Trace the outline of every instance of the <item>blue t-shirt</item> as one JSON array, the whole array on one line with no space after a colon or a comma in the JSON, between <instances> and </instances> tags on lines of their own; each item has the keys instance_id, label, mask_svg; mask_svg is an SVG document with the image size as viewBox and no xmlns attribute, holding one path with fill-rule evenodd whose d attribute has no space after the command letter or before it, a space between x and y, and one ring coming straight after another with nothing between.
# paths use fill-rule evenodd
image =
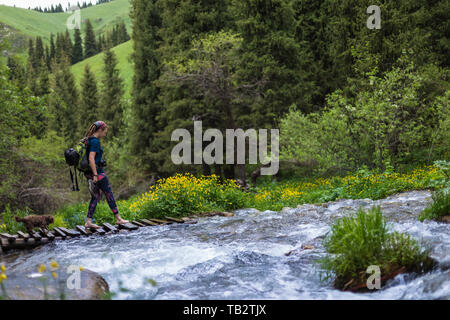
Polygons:
<instances>
[{"instance_id":1,"label":"blue t-shirt","mask_svg":"<svg viewBox=\"0 0 450 320\"><path fill-rule=\"evenodd\" d=\"M95 163L97 167L97 173L103 173L104 171L102 167L98 167L99 164L102 159L103 152L103 148L100 144L100 142L98 138L94 137L89 137L88 139L88 143L89 153L92 152L96 152L95 157Z\"/></svg>"}]
</instances>

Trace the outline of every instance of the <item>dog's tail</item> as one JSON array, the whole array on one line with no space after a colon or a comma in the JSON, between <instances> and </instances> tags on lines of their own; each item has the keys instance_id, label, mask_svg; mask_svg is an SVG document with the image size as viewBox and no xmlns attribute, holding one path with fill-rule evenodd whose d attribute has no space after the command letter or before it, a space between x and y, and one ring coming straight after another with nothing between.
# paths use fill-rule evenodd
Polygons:
<instances>
[{"instance_id":1,"label":"dog's tail","mask_svg":"<svg viewBox=\"0 0 450 320\"><path fill-rule=\"evenodd\" d=\"M23 218L17 217L19 216L14 216L14 217L17 222L23 222Z\"/></svg>"}]
</instances>

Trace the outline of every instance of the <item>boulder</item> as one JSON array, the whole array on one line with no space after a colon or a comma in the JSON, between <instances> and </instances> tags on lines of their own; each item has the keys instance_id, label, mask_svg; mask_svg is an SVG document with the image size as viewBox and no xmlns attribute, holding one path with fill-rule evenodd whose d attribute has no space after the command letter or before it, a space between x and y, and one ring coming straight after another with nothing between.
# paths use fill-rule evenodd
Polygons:
<instances>
[{"instance_id":1,"label":"boulder","mask_svg":"<svg viewBox=\"0 0 450 320\"><path fill-rule=\"evenodd\" d=\"M48 271L43 274L37 273L8 273L8 269L6 272L8 278L3 281L9 299L14 300L44 300L44 276L46 277L47 295L48 299L53 300L57 300L61 299L61 292L65 293L65 300L98 300L106 298L109 293L109 286L103 277L93 271L86 269L80 270L80 284L79 289L71 289L67 284L67 280L74 274L69 274L57 269L58 278L54 279ZM69 279L69 283L73 283Z\"/></svg>"}]
</instances>

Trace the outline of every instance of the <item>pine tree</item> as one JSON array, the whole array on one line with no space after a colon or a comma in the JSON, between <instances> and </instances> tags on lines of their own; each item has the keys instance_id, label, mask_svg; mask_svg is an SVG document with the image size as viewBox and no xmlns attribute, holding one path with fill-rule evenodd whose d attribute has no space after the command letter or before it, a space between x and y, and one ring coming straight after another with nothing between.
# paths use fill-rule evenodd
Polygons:
<instances>
[{"instance_id":1,"label":"pine tree","mask_svg":"<svg viewBox=\"0 0 450 320\"><path fill-rule=\"evenodd\" d=\"M244 114L253 116L246 118L246 123L255 127L277 126L276 119L287 112L292 103L297 103L302 109L307 111L311 105L308 82L303 78L305 71L300 67L309 61L301 61L299 44L295 38L295 28L296 24L295 15L290 3L285 0L256 0L243 2L235 2L238 19L237 28L243 38L241 61L241 81L245 82L263 78L268 79L264 99L261 103L250 104L247 110L243 109Z\"/></svg>"},{"instance_id":2,"label":"pine tree","mask_svg":"<svg viewBox=\"0 0 450 320\"><path fill-rule=\"evenodd\" d=\"M103 114L112 131L112 136L117 136L120 132L123 124L122 121L123 108L122 103L122 97L124 93L123 85L123 81L120 76L117 67L117 59L113 51L111 51L110 46L107 46L104 52L104 67L103 72L104 76L101 95L102 107Z\"/></svg>"},{"instance_id":3,"label":"pine tree","mask_svg":"<svg viewBox=\"0 0 450 320\"><path fill-rule=\"evenodd\" d=\"M33 60L34 62L34 67L38 67L39 63L39 60L44 57L44 49L42 39L40 36L36 37L35 47L34 54L35 56Z\"/></svg>"},{"instance_id":4,"label":"pine tree","mask_svg":"<svg viewBox=\"0 0 450 320\"><path fill-rule=\"evenodd\" d=\"M86 22L85 32L84 45L85 55L85 59L90 57L96 54L97 52L97 45L93 27L89 19L87 19Z\"/></svg>"},{"instance_id":5,"label":"pine tree","mask_svg":"<svg viewBox=\"0 0 450 320\"><path fill-rule=\"evenodd\" d=\"M63 55L59 64L54 64L52 68L54 71L54 75L52 83L52 88L53 90L49 100L52 112L55 116L54 122L52 126L63 134L66 139L69 146L73 145L79 138L77 115L78 109L78 102L79 98L73 74L71 73L70 62L67 56Z\"/></svg>"},{"instance_id":6,"label":"pine tree","mask_svg":"<svg viewBox=\"0 0 450 320\"><path fill-rule=\"evenodd\" d=\"M55 60L56 51L55 46L54 37L53 33L51 33L50 38L50 59L52 62L54 58Z\"/></svg>"},{"instance_id":7,"label":"pine tree","mask_svg":"<svg viewBox=\"0 0 450 320\"><path fill-rule=\"evenodd\" d=\"M159 78L161 67L160 56L157 51L159 44L161 40L158 35L158 31L161 27L161 18L159 8L157 8L157 0L131 0L131 12L130 14L133 19L133 47L134 51L132 55L134 63L134 71L132 93L132 105L133 119L131 139L132 152L138 157L145 170L157 170L155 163L149 158L152 148L154 135L160 127L156 120L161 110L157 100L159 91L153 82Z\"/></svg>"},{"instance_id":8,"label":"pine tree","mask_svg":"<svg viewBox=\"0 0 450 320\"><path fill-rule=\"evenodd\" d=\"M74 43L72 53L72 64L76 64L78 62L83 60L83 52L82 41L81 36L80 29L76 28L74 32Z\"/></svg>"},{"instance_id":9,"label":"pine tree","mask_svg":"<svg viewBox=\"0 0 450 320\"><path fill-rule=\"evenodd\" d=\"M79 125L79 128L86 128L92 123L96 121L102 117L100 117L97 85L96 80L94 74L92 73L88 64L86 64L84 70L83 78L81 82L81 87L80 108L78 113L79 117L78 121Z\"/></svg>"},{"instance_id":10,"label":"pine tree","mask_svg":"<svg viewBox=\"0 0 450 320\"><path fill-rule=\"evenodd\" d=\"M73 56L73 46L71 38L68 30L66 29L64 37L64 51L68 58L71 63L73 59L72 54Z\"/></svg>"}]
</instances>

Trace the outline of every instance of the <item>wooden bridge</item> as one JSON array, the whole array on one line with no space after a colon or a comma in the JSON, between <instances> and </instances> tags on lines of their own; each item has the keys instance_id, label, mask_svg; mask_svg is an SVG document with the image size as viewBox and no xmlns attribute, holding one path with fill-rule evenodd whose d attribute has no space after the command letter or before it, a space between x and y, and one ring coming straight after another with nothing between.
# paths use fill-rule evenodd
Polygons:
<instances>
[{"instance_id":1,"label":"wooden bridge","mask_svg":"<svg viewBox=\"0 0 450 320\"><path fill-rule=\"evenodd\" d=\"M144 219L134 220L129 223L118 225L112 225L108 223L103 223L99 229L87 229L83 226L77 225L75 229L69 229L62 227L56 227L49 231L39 228L29 234L20 231L13 235L6 233L0 233L0 253L13 249L28 249L57 240L67 240L75 237L86 236L102 236L117 233L125 233L144 227L170 224L175 223L183 223L192 224L198 222L191 218L181 218L165 217L165 219Z\"/></svg>"}]
</instances>

